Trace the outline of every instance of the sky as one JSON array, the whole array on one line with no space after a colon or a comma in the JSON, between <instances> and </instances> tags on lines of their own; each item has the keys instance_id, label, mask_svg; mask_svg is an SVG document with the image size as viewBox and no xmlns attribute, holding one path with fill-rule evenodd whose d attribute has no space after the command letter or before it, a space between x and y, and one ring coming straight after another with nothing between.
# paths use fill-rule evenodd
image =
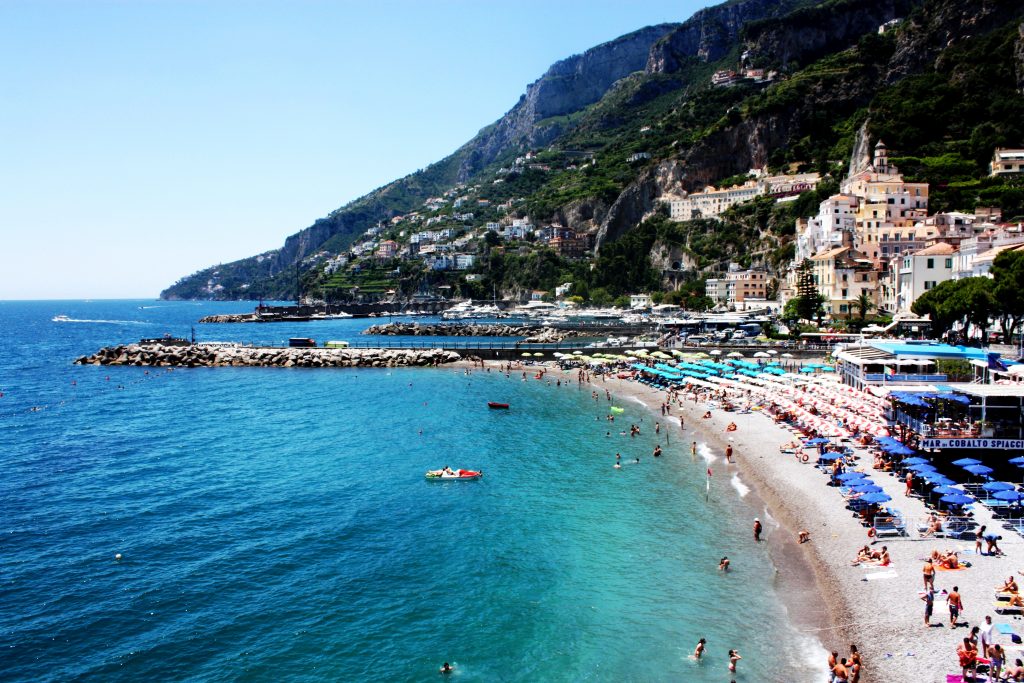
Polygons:
<instances>
[{"instance_id":1,"label":"sky","mask_svg":"<svg viewBox=\"0 0 1024 683\"><path fill-rule=\"evenodd\" d=\"M155 298L164 287L197 270L280 247L287 236L367 192L445 157L511 108L528 86L556 61L647 25L682 21L706 3L689 0L505 0L410 0L261 2L124 0L107 2L34 0L0 0L0 241L0 299Z\"/></svg>"}]
</instances>

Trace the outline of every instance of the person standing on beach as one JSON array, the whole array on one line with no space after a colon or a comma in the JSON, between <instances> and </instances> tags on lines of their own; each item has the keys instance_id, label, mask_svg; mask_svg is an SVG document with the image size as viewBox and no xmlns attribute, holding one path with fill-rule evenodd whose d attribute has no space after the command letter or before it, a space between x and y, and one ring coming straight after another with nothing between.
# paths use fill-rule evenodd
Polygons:
<instances>
[{"instance_id":1,"label":"person standing on beach","mask_svg":"<svg viewBox=\"0 0 1024 683\"><path fill-rule=\"evenodd\" d=\"M851 643L850 648L851 652L848 659L849 667L849 683L859 683L861 668L862 670L862 663L860 654L856 645Z\"/></svg>"},{"instance_id":2,"label":"person standing on beach","mask_svg":"<svg viewBox=\"0 0 1024 683\"><path fill-rule=\"evenodd\" d=\"M930 557L925 560L923 571L924 590L934 590L934 586L935 568Z\"/></svg>"},{"instance_id":3,"label":"person standing on beach","mask_svg":"<svg viewBox=\"0 0 1024 683\"><path fill-rule=\"evenodd\" d=\"M762 526L761 522L759 518L755 518L753 528L753 534L755 542L760 542L761 538Z\"/></svg>"},{"instance_id":4,"label":"person standing on beach","mask_svg":"<svg viewBox=\"0 0 1024 683\"><path fill-rule=\"evenodd\" d=\"M925 602L924 624L928 627L931 627L930 620L933 612L934 600L934 589L927 589L921 599Z\"/></svg>"},{"instance_id":5,"label":"person standing on beach","mask_svg":"<svg viewBox=\"0 0 1024 683\"><path fill-rule=\"evenodd\" d=\"M950 624L951 628L957 628L957 619L963 608L962 599L958 591L958 586L954 586L952 591L947 596L947 602L950 613Z\"/></svg>"},{"instance_id":6,"label":"person standing on beach","mask_svg":"<svg viewBox=\"0 0 1024 683\"><path fill-rule=\"evenodd\" d=\"M732 463L733 448L731 444L728 444L725 450L725 457L728 463Z\"/></svg>"},{"instance_id":7,"label":"person standing on beach","mask_svg":"<svg viewBox=\"0 0 1024 683\"><path fill-rule=\"evenodd\" d=\"M987 527L982 524L976 532L976 536L975 553L979 555L983 555L986 553L983 552L982 545L985 533Z\"/></svg>"},{"instance_id":8,"label":"person standing on beach","mask_svg":"<svg viewBox=\"0 0 1024 683\"><path fill-rule=\"evenodd\" d=\"M970 669L976 672L977 664L977 654L968 637L964 637L962 643L958 646L957 653L960 665L962 669L962 678L964 681L971 680L968 676L968 670Z\"/></svg>"},{"instance_id":9,"label":"person standing on beach","mask_svg":"<svg viewBox=\"0 0 1024 683\"><path fill-rule=\"evenodd\" d=\"M843 658L832 668L832 674L833 676L832 681L835 683L848 683L847 659Z\"/></svg>"},{"instance_id":10,"label":"person standing on beach","mask_svg":"<svg viewBox=\"0 0 1024 683\"><path fill-rule=\"evenodd\" d=\"M993 627L991 615L986 615L985 619L979 630L979 651L983 652L987 652L989 647L993 642Z\"/></svg>"},{"instance_id":11,"label":"person standing on beach","mask_svg":"<svg viewBox=\"0 0 1024 683\"><path fill-rule=\"evenodd\" d=\"M680 421L680 428L682 432L684 429L684 418L681 414L679 419Z\"/></svg>"},{"instance_id":12,"label":"person standing on beach","mask_svg":"<svg viewBox=\"0 0 1024 683\"><path fill-rule=\"evenodd\" d=\"M908 470L906 477L906 488L905 495L909 497L912 493L913 481L913 473Z\"/></svg>"}]
</instances>

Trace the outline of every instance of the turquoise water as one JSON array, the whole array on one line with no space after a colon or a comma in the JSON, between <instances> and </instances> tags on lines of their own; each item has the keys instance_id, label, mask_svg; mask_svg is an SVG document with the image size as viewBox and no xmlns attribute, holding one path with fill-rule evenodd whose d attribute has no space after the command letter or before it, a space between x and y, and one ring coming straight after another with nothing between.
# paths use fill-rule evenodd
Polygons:
<instances>
[{"instance_id":1,"label":"turquoise water","mask_svg":"<svg viewBox=\"0 0 1024 683\"><path fill-rule=\"evenodd\" d=\"M249 304L121 302L0 302L0 506L0 680L49 680L434 680L441 661L456 663L458 681L728 681L726 650L742 653L737 681L812 680L814 644L795 632L781 606L767 552L750 541L750 518L758 513L718 471L705 502L705 463L693 461L676 428L662 430L663 458L653 459L653 416L627 400L610 436L605 398L595 402L570 374L551 374L552 383L455 369L347 370L232 368L176 370L76 367L70 361L101 346L169 332L187 335L190 321L211 313L249 310ZM283 325L196 326L197 337L211 339L353 338L371 320ZM477 482L427 482L423 471L444 465L484 470ZM697 665L686 657L702 635L709 641L707 660ZM618 435L631 421L643 427L640 438ZM615 452L642 462L612 469ZM734 570L723 576L715 567L726 553ZM488 411L488 400L509 402L511 411ZM116 322L53 323L58 313L80 320Z\"/></svg>"}]
</instances>

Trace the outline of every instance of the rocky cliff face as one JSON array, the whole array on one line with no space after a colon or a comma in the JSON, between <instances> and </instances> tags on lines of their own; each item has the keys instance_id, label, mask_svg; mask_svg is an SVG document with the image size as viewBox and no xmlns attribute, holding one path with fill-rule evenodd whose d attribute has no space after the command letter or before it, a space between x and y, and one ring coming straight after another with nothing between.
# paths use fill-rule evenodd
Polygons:
<instances>
[{"instance_id":1,"label":"rocky cliff face","mask_svg":"<svg viewBox=\"0 0 1024 683\"><path fill-rule=\"evenodd\" d=\"M566 130L564 124L551 122L538 126L538 122L574 113L599 100L615 82L635 71L643 70L652 45L678 25L663 24L639 30L556 63L539 79L527 87L527 91L510 111L492 126L482 132L463 148L467 153L459 171L459 179L463 181L507 151L543 146Z\"/></svg>"},{"instance_id":2,"label":"rocky cliff face","mask_svg":"<svg viewBox=\"0 0 1024 683\"><path fill-rule=\"evenodd\" d=\"M1017 86L1020 93L1024 94L1024 22L1018 26L1018 33L1019 37L1016 43L1015 52L1015 70L1017 77Z\"/></svg>"},{"instance_id":3,"label":"rocky cliff face","mask_svg":"<svg viewBox=\"0 0 1024 683\"><path fill-rule=\"evenodd\" d=\"M1005 25L1021 15L1020 3L1016 0L980 0L968 3L947 0L943 2L930 2L925 4L920 11L911 15L902 30L898 32L896 51L890 65L890 70L886 77L886 82L892 83L910 74L922 71L933 66L943 50L967 38L985 33Z\"/></svg>"},{"instance_id":4,"label":"rocky cliff face","mask_svg":"<svg viewBox=\"0 0 1024 683\"><path fill-rule=\"evenodd\" d=\"M805 3L805 0L742 0L701 10L654 45L647 60L646 71L650 73L672 73L677 71L688 61L694 58L703 62L716 61L725 55L737 42L746 22L783 14Z\"/></svg>"},{"instance_id":5,"label":"rocky cliff face","mask_svg":"<svg viewBox=\"0 0 1024 683\"><path fill-rule=\"evenodd\" d=\"M860 37L877 31L879 26L891 20L905 16L917 4L917 0L845 0L823 6L800 9L782 19L770 19L751 25L746 34L746 46L752 62L759 65L787 69L795 65L805 65L825 55L855 45Z\"/></svg>"}]
</instances>

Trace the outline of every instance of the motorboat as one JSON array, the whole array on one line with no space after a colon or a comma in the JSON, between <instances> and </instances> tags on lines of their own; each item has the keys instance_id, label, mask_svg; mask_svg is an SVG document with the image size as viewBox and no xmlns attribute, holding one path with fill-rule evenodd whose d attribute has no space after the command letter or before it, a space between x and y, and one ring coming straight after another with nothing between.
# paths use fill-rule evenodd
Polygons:
<instances>
[{"instance_id":1,"label":"motorboat","mask_svg":"<svg viewBox=\"0 0 1024 683\"><path fill-rule=\"evenodd\" d=\"M494 409L509 409L510 405L508 403L492 402L488 402L487 404L489 408Z\"/></svg>"},{"instance_id":2,"label":"motorboat","mask_svg":"<svg viewBox=\"0 0 1024 683\"><path fill-rule=\"evenodd\" d=\"M51 322L71 322L71 318L64 314L60 314L53 317Z\"/></svg>"},{"instance_id":3,"label":"motorboat","mask_svg":"<svg viewBox=\"0 0 1024 683\"><path fill-rule=\"evenodd\" d=\"M480 478L483 474L482 471L475 471L463 469L454 470L446 469L430 470L426 474L427 480L440 481L471 480Z\"/></svg>"}]
</instances>

